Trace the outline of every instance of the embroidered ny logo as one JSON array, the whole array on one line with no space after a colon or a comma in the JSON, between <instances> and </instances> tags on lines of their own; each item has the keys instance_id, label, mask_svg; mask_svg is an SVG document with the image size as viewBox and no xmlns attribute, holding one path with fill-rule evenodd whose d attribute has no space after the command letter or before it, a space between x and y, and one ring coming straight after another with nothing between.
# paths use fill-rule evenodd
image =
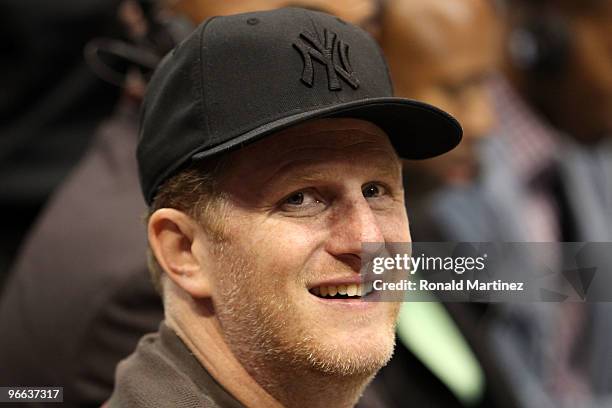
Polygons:
<instances>
[{"instance_id":1,"label":"embroidered ny logo","mask_svg":"<svg viewBox=\"0 0 612 408\"><path fill-rule=\"evenodd\" d=\"M341 40L338 40L336 34L324 29L324 42L322 44L318 35L314 35L306 31L300 34L299 42L293 43L293 45L302 55L304 66L301 80L310 87L313 87L314 79L313 58L325 66L327 74L329 90L341 90L341 86L338 75L355 90L359 87L359 83L350 65L348 53L349 53L349 46Z\"/></svg>"}]
</instances>

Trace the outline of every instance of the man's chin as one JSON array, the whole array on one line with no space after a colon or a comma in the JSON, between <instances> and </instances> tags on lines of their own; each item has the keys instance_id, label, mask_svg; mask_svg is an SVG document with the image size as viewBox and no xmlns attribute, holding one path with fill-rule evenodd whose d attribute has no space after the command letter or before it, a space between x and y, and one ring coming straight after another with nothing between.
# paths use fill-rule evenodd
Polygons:
<instances>
[{"instance_id":1,"label":"man's chin","mask_svg":"<svg viewBox=\"0 0 612 408\"><path fill-rule=\"evenodd\" d=\"M362 376L366 377L374 374L387 363L392 356L395 344L394 331L384 328L376 331L342 332L320 338L308 353L308 364L313 368L329 375L344 376Z\"/></svg>"},{"instance_id":2,"label":"man's chin","mask_svg":"<svg viewBox=\"0 0 612 408\"><path fill-rule=\"evenodd\" d=\"M346 376L359 375L368 376L374 374L387 363L392 356L395 344L395 324L400 304L391 302L372 302L358 301L353 307L346 305L323 306L324 313L317 308L306 311L309 316L301 321L313 323L303 329L310 341L304 343L308 349L305 354L308 358L309 365L326 373ZM317 315L312 315L315 310Z\"/></svg>"}]
</instances>

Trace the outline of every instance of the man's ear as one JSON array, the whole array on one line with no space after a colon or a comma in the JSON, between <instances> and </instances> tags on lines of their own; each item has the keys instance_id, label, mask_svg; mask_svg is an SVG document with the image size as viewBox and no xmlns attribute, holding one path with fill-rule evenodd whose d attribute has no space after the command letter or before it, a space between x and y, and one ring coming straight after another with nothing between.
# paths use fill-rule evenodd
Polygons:
<instances>
[{"instance_id":1,"label":"man's ear","mask_svg":"<svg viewBox=\"0 0 612 408\"><path fill-rule=\"evenodd\" d=\"M150 246L159 264L173 282L195 298L211 297L211 286L208 272L202 263L203 256L197 253L198 248L209 248L198 241L205 240L206 236L198 222L183 212L168 208L163 208L156 211L150 216L148 224L148 238Z\"/></svg>"}]
</instances>

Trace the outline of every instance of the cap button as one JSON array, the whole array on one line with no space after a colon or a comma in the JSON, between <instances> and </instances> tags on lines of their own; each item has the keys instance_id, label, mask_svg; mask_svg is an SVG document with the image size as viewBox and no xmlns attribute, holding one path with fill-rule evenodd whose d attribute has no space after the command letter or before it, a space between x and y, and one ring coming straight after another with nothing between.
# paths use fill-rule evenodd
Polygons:
<instances>
[{"instance_id":1,"label":"cap button","mask_svg":"<svg viewBox=\"0 0 612 408\"><path fill-rule=\"evenodd\" d=\"M252 17L247 19L247 24L252 25L257 25L259 23L259 19Z\"/></svg>"}]
</instances>

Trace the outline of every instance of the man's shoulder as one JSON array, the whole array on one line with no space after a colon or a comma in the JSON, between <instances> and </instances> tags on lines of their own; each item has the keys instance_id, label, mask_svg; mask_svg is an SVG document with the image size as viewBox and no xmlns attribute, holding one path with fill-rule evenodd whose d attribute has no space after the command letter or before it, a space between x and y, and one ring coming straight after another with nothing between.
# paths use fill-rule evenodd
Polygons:
<instances>
[{"instance_id":1,"label":"man's shoulder","mask_svg":"<svg viewBox=\"0 0 612 408\"><path fill-rule=\"evenodd\" d=\"M116 372L116 381L114 391L108 404L109 408L120 407L166 407L170 406L180 408L196 407L213 408L235 407L234 400L230 405L223 403L230 395L219 398L219 387L173 331L162 323L157 333L145 335L140 341L134 353L118 365Z\"/></svg>"},{"instance_id":2,"label":"man's shoulder","mask_svg":"<svg viewBox=\"0 0 612 408\"><path fill-rule=\"evenodd\" d=\"M169 406L184 407L218 407L204 395L200 393L196 385L181 369L181 364L161 343L160 332L146 335L141 339L134 353L120 363L117 368L115 389L109 402L109 407L165 407Z\"/></svg>"}]
</instances>

